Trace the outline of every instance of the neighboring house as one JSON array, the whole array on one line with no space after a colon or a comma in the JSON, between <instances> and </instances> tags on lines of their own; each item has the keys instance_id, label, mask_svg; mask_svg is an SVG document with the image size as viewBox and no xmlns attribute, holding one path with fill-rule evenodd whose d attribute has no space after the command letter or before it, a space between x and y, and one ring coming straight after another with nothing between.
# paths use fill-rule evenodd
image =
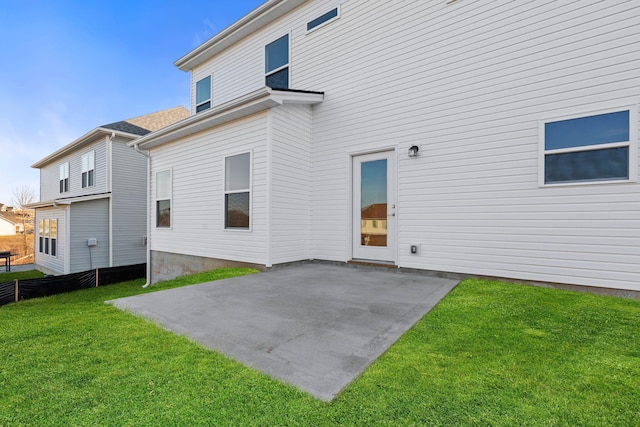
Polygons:
<instances>
[{"instance_id":1,"label":"neighboring house","mask_svg":"<svg viewBox=\"0 0 640 427\"><path fill-rule=\"evenodd\" d=\"M5 214L1 214L0 217L0 236L11 236L15 235L24 231L22 224L15 221L15 218L11 217Z\"/></svg>"},{"instance_id":2,"label":"neighboring house","mask_svg":"<svg viewBox=\"0 0 640 427\"><path fill-rule=\"evenodd\" d=\"M417 269L640 291L640 185L638 181L638 105L640 98L640 3L618 0L488 2L476 0L381 1L351 0L270 0L175 62L191 75L191 117L132 142L150 153L151 282L229 262L269 267L288 262L312 259L346 262L364 260ZM386 238L371 234L363 208L386 204L388 211L374 219L386 224Z\"/></svg>"},{"instance_id":3,"label":"neighboring house","mask_svg":"<svg viewBox=\"0 0 640 427\"><path fill-rule=\"evenodd\" d=\"M28 206L35 209L35 264L39 270L54 274L64 274L102 267L128 265L146 262L146 208L145 204L148 173L146 157L128 147L127 143L141 136L187 117L189 112L181 106L155 113L98 127L31 166L40 170L40 202L33 203Z\"/></svg>"}]
</instances>

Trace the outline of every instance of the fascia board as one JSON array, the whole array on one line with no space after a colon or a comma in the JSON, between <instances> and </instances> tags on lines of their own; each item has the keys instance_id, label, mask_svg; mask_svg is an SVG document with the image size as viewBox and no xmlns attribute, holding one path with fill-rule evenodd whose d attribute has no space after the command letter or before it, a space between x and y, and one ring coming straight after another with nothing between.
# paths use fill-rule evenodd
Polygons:
<instances>
[{"instance_id":1,"label":"fascia board","mask_svg":"<svg viewBox=\"0 0 640 427\"><path fill-rule=\"evenodd\" d=\"M125 132L99 127L98 127L49 155L30 166L33 168L39 169L56 160L94 141L97 137L114 134L125 138L132 139L139 137L139 135L132 134Z\"/></svg>"},{"instance_id":2,"label":"fascia board","mask_svg":"<svg viewBox=\"0 0 640 427\"><path fill-rule=\"evenodd\" d=\"M183 71L188 71L219 53L256 31L274 21L305 2L307 0L270 0L255 9L216 35L174 62L174 65Z\"/></svg>"}]
</instances>

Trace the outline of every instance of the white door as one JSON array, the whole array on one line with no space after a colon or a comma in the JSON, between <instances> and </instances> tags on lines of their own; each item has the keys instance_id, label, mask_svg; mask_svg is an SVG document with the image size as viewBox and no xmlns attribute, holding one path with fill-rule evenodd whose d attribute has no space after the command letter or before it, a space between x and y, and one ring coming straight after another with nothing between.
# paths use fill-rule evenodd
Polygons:
<instances>
[{"instance_id":1,"label":"white door","mask_svg":"<svg viewBox=\"0 0 640 427\"><path fill-rule=\"evenodd\" d=\"M353 157L353 259L391 262L395 262L395 231L396 227L395 204L395 151L389 151Z\"/></svg>"}]
</instances>

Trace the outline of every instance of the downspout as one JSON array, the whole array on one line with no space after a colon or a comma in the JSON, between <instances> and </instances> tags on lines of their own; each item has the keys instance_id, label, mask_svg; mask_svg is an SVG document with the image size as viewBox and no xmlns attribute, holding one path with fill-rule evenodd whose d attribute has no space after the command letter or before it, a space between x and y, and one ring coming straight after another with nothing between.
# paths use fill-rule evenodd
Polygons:
<instances>
[{"instance_id":1,"label":"downspout","mask_svg":"<svg viewBox=\"0 0 640 427\"><path fill-rule=\"evenodd\" d=\"M141 288L147 288L151 283L151 267L150 244L150 212L149 205L150 207L151 184L151 163L149 150L142 151L138 147L138 143L136 142L133 147L135 151L141 154L147 158L147 169L148 175L147 192L146 215L147 230L146 243L146 261L147 265L146 272L146 282Z\"/></svg>"},{"instance_id":2,"label":"downspout","mask_svg":"<svg viewBox=\"0 0 640 427\"><path fill-rule=\"evenodd\" d=\"M113 198L112 186L113 178L112 151L113 144L112 142L116 132L112 132L112 135L108 136L106 141L107 145L107 174L108 186L107 190L110 194L109 201L109 266L113 267Z\"/></svg>"}]
</instances>

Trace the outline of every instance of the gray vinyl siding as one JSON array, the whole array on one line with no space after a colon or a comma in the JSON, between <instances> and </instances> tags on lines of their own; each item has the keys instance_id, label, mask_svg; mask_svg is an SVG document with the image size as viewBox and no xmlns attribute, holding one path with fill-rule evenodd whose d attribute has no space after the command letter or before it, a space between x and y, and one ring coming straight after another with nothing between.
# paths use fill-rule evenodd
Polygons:
<instances>
[{"instance_id":1,"label":"gray vinyl siding","mask_svg":"<svg viewBox=\"0 0 640 427\"><path fill-rule=\"evenodd\" d=\"M48 273L59 274L65 274L65 261L68 256L68 249L65 237L67 233L66 214L66 208L55 208L39 208L35 210L34 244L35 262L36 268ZM57 219L57 244L56 256L39 252L39 221L42 219Z\"/></svg>"},{"instance_id":2,"label":"gray vinyl siding","mask_svg":"<svg viewBox=\"0 0 640 427\"><path fill-rule=\"evenodd\" d=\"M151 192L149 213L151 222L151 250L157 251L262 264L267 263L267 152L266 148L267 128L267 112L256 114L167 144L151 151ZM251 230L224 230L224 157L251 151L252 155ZM156 172L172 169L171 228L157 228L155 216L155 186Z\"/></svg>"},{"instance_id":3,"label":"gray vinyl siding","mask_svg":"<svg viewBox=\"0 0 640 427\"><path fill-rule=\"evenodd\" d=\"M271 235L272 263L276 264L311 258L311 157L311 108L307 106L285 106L272 109L271 192L271 212L272 224Z\"/></svg>"},{"instance_id":4,"label":"gray vinyl siding","mask_svg":"<svg viewBox=\"0 0 640 427\"><path fill-rule=\"evenodd\" d=\"M112 240L113 252L112 256L113 266L137 264L146 262L146 247L143 243L143 238L147 232L146 227L147 167L147 158L126 145L128 141L115 138L112 145Z\"/></svg>"},{"instance_id":5,"label":"gray vinyl siding","mask_svg":"<svg viewBox=\"0 0 640 427\"><path fill-rule=\"evenodd\" d=\"M109 198L75 203L70 206L70 271L71 273L109 266ZM97 238L98 242L97 246L90 248L87 244L88 238Z\"/></svg>"},{"instance_id":6,"label":"gray vinyl siding","mask_svg":"<svg viewBox=\"0 0 640 427\"><path fill-rule=\"evenodd\" d=\"M40 169L40 200L43 201L93 194L103 193L108 191L107 177L107 150L106 137L99 137L93 142L86 145ZM93 150L95 151L94 178L94 186L83 188L81 179L82 171L82 155ZM60 193L59 180L59 169L60 165L69 161L69 191L64 193Z\"/></svg>"}]
</instances>

